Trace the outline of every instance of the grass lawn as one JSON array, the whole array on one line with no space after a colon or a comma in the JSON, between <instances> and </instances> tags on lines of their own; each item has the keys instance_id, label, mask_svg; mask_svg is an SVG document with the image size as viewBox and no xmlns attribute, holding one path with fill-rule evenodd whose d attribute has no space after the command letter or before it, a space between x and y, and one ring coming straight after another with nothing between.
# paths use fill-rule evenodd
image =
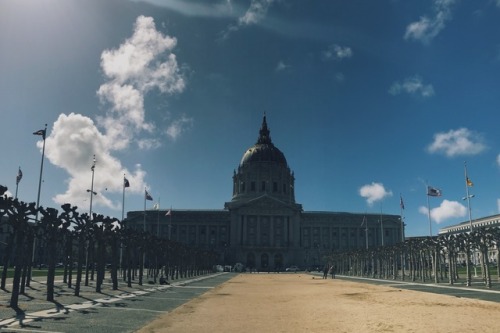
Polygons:
<instances>
[{"instance_id":1,"label":"grass lawn","mask_svg":"<svg viewBox=\"0 0 500 333\"><path fill-rule=\"evenodd\" d=\"M48 270L47 268L37 269L39 268L36 268L32 269L32 276L34 277L47 276L47 272ZM9 268L7 274L7 278L13 278L14 272L14 268ZM55 275L57 276L59 275L63 275L64 271L64 269L56 269L55 271Z\"/></svg>"}]
</instances>

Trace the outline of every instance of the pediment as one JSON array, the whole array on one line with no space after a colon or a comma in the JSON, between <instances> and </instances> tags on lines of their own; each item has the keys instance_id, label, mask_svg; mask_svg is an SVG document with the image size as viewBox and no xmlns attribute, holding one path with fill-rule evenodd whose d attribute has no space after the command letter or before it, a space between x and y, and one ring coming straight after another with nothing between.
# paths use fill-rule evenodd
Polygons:
<instances>
[{"instance_id":1,"label":"pediment","mask_svg":"<svg viewBox=\"0 0 500 333\"><path fill-rule=\"evenodd\" d=\"M242 213L253 214L267 214L271 215L278 214L289 214L297 210L301 210L301 206L294 203L291 204L287 202L284 202L268 195L262 195L262 196L243 201L241 201L226 203L226 207L232 210L238 210Z\"/></svg>"}]
</instances>

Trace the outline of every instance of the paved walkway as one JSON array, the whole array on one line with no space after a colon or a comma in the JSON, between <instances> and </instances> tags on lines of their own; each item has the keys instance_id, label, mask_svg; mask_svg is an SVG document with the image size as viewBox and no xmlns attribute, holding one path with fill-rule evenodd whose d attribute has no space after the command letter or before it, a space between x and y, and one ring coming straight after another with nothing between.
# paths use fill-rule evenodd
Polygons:
<instances>
[{"instance_id":1,"label":"paved walkway","mask_svg":"<svg viewBox=\"0 0 500 333\"><path fill-rule=\"evenodd\" d=\"M102 293L96 293L93 282L87 287L82 287L80 298L73 295L73 289L69 288L60 281L56 283L55 303L46 301L45 284L42 280L34 280L25 295L20 295L19 304L21 311L18 313L8 306L10 299L10 292L0 290L0 332L106 332L133 332L142 327L159 315L166 313L212 288L232 278L235 274L229 273L219 273L203 276L173 281L170 285L155 285L149 284L141 286L134 284L132 288L127 288L125 284L119 286L119 290L112 290L111 284L104 284ZM8 284L7 291L12 287Z\"/></svg>"},{"instance_id":2,"label":"paved walkway","mask_svg":"<svg viewBox=\"0 0 500 333\"><path fill-rule=\"evenodd\" d=\"M495 278L494 282L492 279L492 288L487 288L480 277L474 277L470 287L466 286L465 279L459 279L454 285L450 285L447 280L439 283L434 283L433 279L425 282L417 281L410 281L407 277L405 281L400 280L391 280L377 279L365 277L343 276L336 275L336 278L353 281L387 286L402 289L433 293L482 300L496 302L500 303L500 282ZM323 275L318 273L314 275Z\"/></svg>"}]
</instances>

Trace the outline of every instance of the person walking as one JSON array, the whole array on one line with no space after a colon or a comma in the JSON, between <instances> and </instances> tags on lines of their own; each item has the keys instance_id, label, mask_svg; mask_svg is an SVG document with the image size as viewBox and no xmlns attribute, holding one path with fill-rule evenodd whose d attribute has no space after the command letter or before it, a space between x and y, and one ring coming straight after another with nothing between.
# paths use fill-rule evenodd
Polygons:
<instances>
[{"instance_id":1,"label":"person walking","mask_svg":"<svg viewBox=\"0 0 500 333\"><path fill-rule=\"evenodd\" d=\"M333 264L330 268L330 272L333 280L334 278L335 280L335 267Z\"/></svg>"},{"instance_id":2,"label":"person walking","mask_svg":"<svg viewBox=\"0 0 500 333\"><path fill-rule=\"evenodd\" d=\"M328 275L328 265L325 265L323 269L323 279L327 279Z\"/></svg>"}]
</instances>

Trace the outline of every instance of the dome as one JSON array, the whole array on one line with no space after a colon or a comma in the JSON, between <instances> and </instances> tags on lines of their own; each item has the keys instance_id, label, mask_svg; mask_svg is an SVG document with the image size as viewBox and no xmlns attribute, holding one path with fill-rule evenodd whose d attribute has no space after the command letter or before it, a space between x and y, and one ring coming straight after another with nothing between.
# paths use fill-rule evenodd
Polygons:
<instances>
[{"instance_id":1,"label":"dome","mask_svg":"<svg viewBox=\"0 0 500 333\"><path fill-rule=\"evenodd\" d=\"M262 125L259 133L259 137L257 143L248 149L244 154L239 165L242 166L255 162L271 162L279 164L283 166L287 167L287 162L285 157L283 153L272 143L269 130L267 126L266 117L264 116Z\"/></svg>"}]
</instances>

